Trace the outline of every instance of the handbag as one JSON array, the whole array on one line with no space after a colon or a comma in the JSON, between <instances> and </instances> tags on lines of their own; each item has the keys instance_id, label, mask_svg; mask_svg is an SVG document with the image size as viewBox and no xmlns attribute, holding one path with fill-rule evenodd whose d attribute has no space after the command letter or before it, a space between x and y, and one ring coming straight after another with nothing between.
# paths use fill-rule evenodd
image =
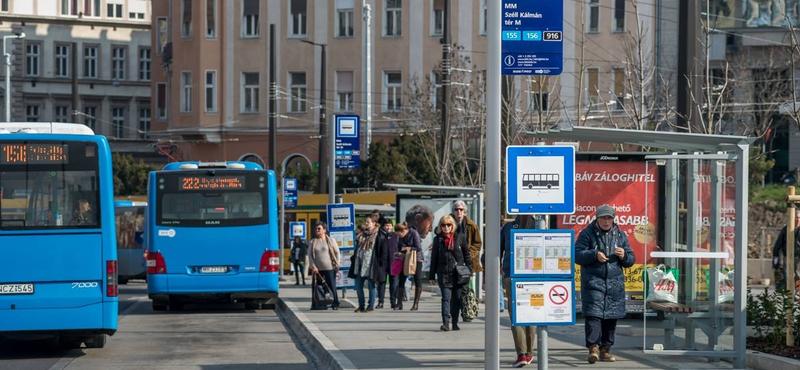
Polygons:
<instances>
[{"instance_id":1,"label":"handbag","mask_svg":"<svg viewBox=\"0 0 800 370\"><path fill-rule=\"evenodd\" d=\"M313 297L317 307L324 306L333 302L333 294L328 286L325 282L320 274L317 274L314 284L314 293Z\"/></svg>"},{"instance_id":2,"label":"handbag","mask_svg":"<svg viewBox=\"0 0 800 370\"><path fill-rule=\"evenodd\" d=\"M402 259L396 259L394 260L393 260L391 265L390 274L392 276L400 276L403 271L404 260Z\"/></svg>"},{"instance_id":3,"label":"handbag","mask_svg":"<svg viewBox=\"0 0 800 370\"><path fill-rule=\"evenodd\" d=\"M416 250L411 250L406 252L403 265L403 275L415 275L417 266L417 261Z\"/></svg>"},{"instance_id":4,"label":"handbag","mask_svg":"<svg viewBox=\"0 0 800 370\"><path fill-rule=\"evenodd\" d=\"M456 268L457 278L458 276L457 284L459 285L463 285L469 282L470 278L472 277L472 273L469 268L465 265L457 265Z\"/></svg>"}]
</instances>

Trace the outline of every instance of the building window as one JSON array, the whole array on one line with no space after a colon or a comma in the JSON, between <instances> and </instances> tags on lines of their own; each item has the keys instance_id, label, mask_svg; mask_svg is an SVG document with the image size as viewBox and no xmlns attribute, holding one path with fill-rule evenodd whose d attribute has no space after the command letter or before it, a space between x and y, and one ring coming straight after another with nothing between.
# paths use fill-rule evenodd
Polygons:
<instances>
[{"instance_id":1,"label":"building window","mask_svg":"<svg viewBox=\"0 0 800 370\"><path fill-rule=\"evenodd\" d=\"M290 36L295 37L302 37L306 36L306 28L307 16L306 12L307 2L306 0L292 0L290 10L291 14L290 23Z\"/></svg>"},{"instance_id":2,"label":"building window","mask_svg":"<svg viewBox=\"0 0 800 370\"><path fill-rule=\"evenodd\" d=\"M439 36L443 35L444 23L444 0L433 0L433 4L431 18L431 36Z\"/></svg>"},{"instance_id":3,"label":"building window","mask_svg":"<svg viewBox=\"0 0 800 370\"><path fill-rule=\"evenodd\" d=\"M535 92L537 93L531 93L531 106L533 110L539 112L539 111L544 112L548 111L549 101L549 93L545 92L541 93Z\"/></svg>"},{"instance_id":4,"label":"building window","mask_svg":"<svg viewBox=\"0 0 800 370\"><path fill-rule=\"evenodd\" d=\"M150 48L141 48L139 51L139 81L149 81L151 78L151 52Z\"/></svg>"},{"instance_id":5,"label":"building window","mask_svg":"<svg viewBox=\"0 0 800 370\"><path fill-rule=\"evenodd\" d=\"M337 14L336 21L337 37L354 37L354 0L337 0Z\"/></svg>"},{"instance_id":6,"label":"building window","mask_svg":"<svg viewBox=\"0 0 800 370\"><path fill-rule=\"evenodd\" d=\"M69 106L63 105L57 105L54 109L54 121L57 122L62 122L64 123L69 122Z\"/></svg>"},{"instance_id":7,"label":"building window","mask_svg":"<svg viewBox=\"0 0 800 370\"><path fill-rule=\"evenodd\" d=\"M113 4L109 3L108 5L107 3L107 17L110 18L123 18L123 4Z\"/></svg>"},{"instance_id":8,"label":"building window","mask_svg":"<svg viewBox=\"0 0 800 370\"><path fill-rule=\"evenodd\" d=\"M125 138L125 108L121 107L113 107L112 110L112 124L113 136L116 138Z\"/></svg>"},{"instance_id":9,"label":"building window","mask_svg":"<svg viewBox=\"0 0 800 370\"><path fill-rule=\"evenodd\" d=\"M480 26L480 35L485 35L487 34L488 26L488 8L486 4L486 0L481 0Z\"/></svg>"},{"instance_id":10,"label":"building window","mask_svg":"<svg viewBox=\"0 0 800 370\"><path fill-rule=\"evenodd\" d=\"M39 122L40 116L40 106L38 105L26 105L26 118L27 122Z\"/></svg>"},{"instance_id":11,"label":"building window","mask_svg":"<svg viewBox=\"0 0 800 370\"><path fill-rule=\"evenodd\" d=\"M83 15L89 17L101 17L101 0L85 0L84 3Z\"/></svg>"},{"instance_id":12,"label":"building window","mask_svg":"<svg viewBox=\"0 0 800 370\"><path fill-rule=\"evenodd\" d=\"M124 80L126 77L125 71L126 55L126 48L122 47L112 47L112 74L111 76L112 80Z\"/></svg>"},{"instance_id":13,"label":"building window","mask_svg":"<svg viewBox=\"0 0 800 370\"><path fill-rule=\"evenodd\" d=\"M529 90L530 106L533 111L542 112L548 111L549 103L549 96L548 89L550 84L547 76L535 76L530 78Z\"/></svg>"},{"instance_id":14,"label":"building window","mask_svg":"<svg viewBox=\"0 0 800 370\"><path fill-rule=\"evenodd\" d=\"M70 76L69 61L69 54L71 46L69 45L55 45L55 77L63 77L65 78Z\"/></svg>"},{"instance_id":15,"label":"building window","mask_svg":"<svg viewBox=\"0 0 800 370\"><path fill-rule=\"evenodd\" d=\"M166 83L156 83L156 101L157 119L163 120L167 118L167 106L166 102L167 100L166 87Z\"/></svg>"},{"instance_id":16,"label":"building window","mask_svg":"<svg viewBox=\"0 0 800 370\"><path fill-rule=\"evenodd\" d=\"M188 113L192 111L192 107L191 103L192 97L192 71L183 71L181 74L181 113Z\"/></svg>"},{"instance_id":17,"label":"building window","mask_svg":"<svg viewBox=\"0 0 800 370\"><path fill-rule=\"evenodd\" d=\"M305 72L290 72L289 75L290 97L289 104L289 112L296 113L302 113L306 111L306 99L307 95L306 74Z\"/></svg>"},{"instance_id":18,"label":"building window","mask_svg":"<svg viewBox=\"0 0 800 370\"><path fill-rule=\"evenodd\" d=\"M206 39L216 39L216 0L206 0Z\"/></svg>"},{"instance_id":19,"label":"building window","mask_svg":"<svg viewBox=\"0 0 800 370\"><path fill-rule=\"evenodd\" d=\"M26 43L26 70L25 72L27 76L39 76L40 62L40 55L41 45L37 43Z\"/></svg>"},{"instance_id":20,"label":"building window","mask_svg":"<svg viewBox=\"0 0 800 370\"><path fill-rule=\"evenodd\" d=\"M400 72L384 72L383 77L383 107L385 112L399 112L401 107L402 76Z\"/></svg>"},{"instance_id":21,"label":"building window","mask_svg":"<svg viewBox=\"0 0 800 370\"><path fill-rule=\"evenodd\" d=\"M9 0L4 0L0 1L0 11L5 12L9 12Z\"/></svg>"},{"instance_id":22,"label":"building window","mask_svg":"<svg viewBox=\"0 0 800 370\"><path fill-rule=\"evenodd\" d=\"M138 126L139 133L139 139L149 139L149 134L151 123L151 108L139 108L139 128Z\"/></svg>"},{"instance_id":23,"label":"building window","mask_svg":"<svg viewBox=\"0 0 800 370\"><path fill-rule=\"evenodd\" d=\"M441 82L442 77L438 70L435 70L430 73L431 91L430 104L433 109L438 109L438 104L442 102L443 97L442 80Z\"/></svg>"},{"instance_id":24,"label":"building window","mask_svg":"<svg viewBox=\"0 0 800 370\"><path fill-rule=\"evenodd\" d=\"M599 31L600 15L599 0L589 0L589 13L588 32L595 33Z\"/></svg>"},{"instance_id":25,"label":"building window","mask_svg":"<svg viewBox=\"0 0 800 370\"><path fill-rule=\"evenodd\" d=\"M190 38L192 29L192 0L182 0L182 9L181 32L181 38Z\"/></svg>"},{"instance_id":26,"label":"building window","mask_svg":"<svg viewBox=\"0 0 800 370\"><path fill-rule=\"evenodd\" d=\"M354 73L351 71L336 71L336 111L349 112L354 112Z\"/></svg>"},{"instance_id":27,"label":"building window","mask_svg":"<svg viewBox=\"0 0 800 370\"><path fill-rule=\"evenodd\" d=\"M600 102L599 95L599 73L598 69L594 68L588 68L587 71L588 78L587 79L588 87L587 85L589 102L591 104L596 104ZM590 107L591 110L595 107Z\"/></svg>"},{"instance_id":28,"label":"building window","mask_svg":"<svg viewBox=\"0 0 800 370\"><path fill-rule=\"evenodd\" d=\"M621 111L624 107L625 99L625 76L624 69L620 68L616 68L613 70L614 86L614 91L615 99L616 103L614 108Z\"/></svg>"},{"instance_id":29,"label":"building window","mask_svg":"<svg viewBox=\"0 0 800 370\"><path fill-rule=\"evenodd\" d=\"M259 0L245 0L243 4L242 36L246 38L251 38L258 37L259 33Z\"/></svg>"},{"instance_id":30,"label":"building window","mask_svg":"<svg viewBox=\"0 0 800 370\"><path fill-rule=\"evenodd\" d=\"M84 78L97 78L98 76L97 64L98 52L98 46L84 46Z\"/></svg>"},{"instance_id":31,"label":"building window","mask_svg":"<svg viewBox=\"0 0 800 370\"><path fill-rule=\"evenodd\" d=\"M78 0L61 0L61 15L76 16L78 15Z\"/></svg>"},{"instance_id":32,"label":"building window","mask_svg":"<svg viewBox=\"0 0 800 370\"><path fill-rule=\"evenodd\" d=\"M216 87L217 81L216 71L206 71L205 76L205 113L215 113L217 110L217 106Z\"/></svg>"},{"instance_id":33,"label":"building window","mask_svg":"<svg viewBox=\"0 0 800 370\"><path fill-rule=\"evenodd\" d=\"M625 4L627 0L615 0L614 19L614 32L625 32Z\"/></svg>"},{"instance_id":34,"label":"building window","mask_svg":"<svg viewBox=\"0 0 800 370\"><path fill-rule=\"evenodd\" d=\"M84 108L83 123L97 133L96 129L97 115L97 106L85 106Z\"/></svg>"},{"instance_id":35,"label":"building window","mask_svg":"<svg viewBox=\"0 0 800 370\"><path fill-rule=\"evenodd\" d=\"M402 0L385 0L385 8L384 21L385 27L384 32L384 36L401 36L402 24Z\"/></svg>"},{"instance_id":36,"label":"building window","mask_svg":"<svg viewBox=\"0 0 800 370\"><path fill-rule=\"evenodd\" d=\"M168 24L167 18L163 17L160 17L156 19L158 37L157 38L157 50L159 55L163 54L164 49L169 41Z\"/></svg>"},{"instance_id":37,"label":"building window","mask_svg":"<svg viewBox=\"0 0 800 370\"><path fill-rule=\"evenodd\" d=\"M259 89L260 79L259 73L255 72L244 72L242 75L242 113L255 113L259 111L259 97L260 93Z\"/></svg>"}]
</instances>

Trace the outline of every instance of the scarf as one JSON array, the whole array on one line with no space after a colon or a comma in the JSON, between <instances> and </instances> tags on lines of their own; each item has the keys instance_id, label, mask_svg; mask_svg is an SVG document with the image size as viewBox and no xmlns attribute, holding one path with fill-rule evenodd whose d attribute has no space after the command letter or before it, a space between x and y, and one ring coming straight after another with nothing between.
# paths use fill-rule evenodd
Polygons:
<instances>
[{"instance_id":1,"label":"scarf","mask_svg":"<svg viewBox=\"0 0 800 370\"><path fill-rule=\"evenodd\" d=\"M448 234L443 234L444 242L445 246L448 251L452 251L454 247L454 234L450 233Z\"/></svg>"}]
</instances>

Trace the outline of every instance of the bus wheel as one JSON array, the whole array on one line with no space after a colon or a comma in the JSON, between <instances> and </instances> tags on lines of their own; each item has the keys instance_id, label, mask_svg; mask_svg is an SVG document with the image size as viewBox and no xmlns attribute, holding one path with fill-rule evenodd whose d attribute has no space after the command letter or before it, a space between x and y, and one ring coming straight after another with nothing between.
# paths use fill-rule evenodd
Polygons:
<instances>
[{"instance_id":1,"label":"bus wheel","mask_svg":"<svg viewBox=\"0 0 800 370\"><path fill-rule=\"evenodd\" d=\"M181 302L176 301L172 301L169 303L169 307L171 311L183 311L184 309L184 304Z\"/></svg>"},{"instance_id":2,"label":"bus wheel","mask_svg":"<svg viewBox=\"0 0 800 370\"><path fill-rule=\"evenodd\" d=\"M165 303L157 302L158 301L153 301L152 303L152 307L153 311L166 311L168 307L169 306Z\"/></svg>"},{"instance_id":3,"label":"bus wheel","mask_svg":"<svg viewBox=\"0 0 800 370\"><path fill-rule=\"evenodd\" d=\"M102 334L98 334L100 335L95 335L88 337L85 341L86 347L89 348L104 348L107 339L106 335Z\"/></svg>"},{"instance_id":4,"label":"bus wheel","mask_svg":"<svg viewBox=\"0 0 800 370\"><path fill-rule=\"evenodd\" d=\"M67 349L73 349L80 348L83 342L82 338L77 337L63 336L63 335L59 337L59 343L60 347Z\"/></svg>"},{"instance_id":5,"label":"bus wheel","mask_svg":"<svg viewBox=\"0 0 800 370\"><path fill-rule=\"evenodd\" d=\"M249 310L256 310L260 309L261 305L257 302L246 302L245 304L245 308Z\"/></svg>"}]
</instances>

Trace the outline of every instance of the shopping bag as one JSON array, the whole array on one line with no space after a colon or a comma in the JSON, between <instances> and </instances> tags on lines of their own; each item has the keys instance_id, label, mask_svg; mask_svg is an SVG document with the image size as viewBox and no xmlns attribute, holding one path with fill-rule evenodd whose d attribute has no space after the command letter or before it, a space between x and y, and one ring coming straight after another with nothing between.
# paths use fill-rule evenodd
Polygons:
<instances>
[{"instance_id":1,"label":"shopping bag","mask_svg":"<svg viewBox=\"0 0 800 370\"><path fill-rule=\"evenodd\" d=\"M411 250L406 253L403 268L403 275L413 275L416 273L417 263L417 256L415 250Z\"/></svg>"},{"instance_id":2,"label":"shopping bag","mask_svg":"<svg viewBox=\"0 0 800 370\"><path fill-rule=\"evenodd\" d=\"M719 288L718 303L725 303L734 301L734 292L733 275L735 271L731 270L726 273L720 272L718 273L719 281Z\"/></svg>"},{"instance_id":3,"label":"shopping bag","mask_svg":"<svg viewBox=\"0 0 800 370\"><path fill-rule=\"evenodd\" d=\"M662 264L654 268L647 268L649 286L647 300L657 302L666 302L677 303L678 289L677 280L672 269L666 270Z\"/></svg>"},{"instance_id":4,"label":"shopping bag","mask_svg":"<svg viewBox=\"0 0 800 370\"><path fill-rule=\"evenodd\" d=\"M477 298L475 292L466 285L462 288L462 292L461 301L462 309L461 313L463 320L468 322L474 320L477 316L479 312L479 308Z\"/></svg>"},{"instance_id":5,"label":"shopping bag","mask_svg":"<svg viewBox=\"0 0 800 370\"><path fill-rule=\"evenodd\" d=\"M393 276L399 276L403 271L404 260L402 259L396 259L392 261L390 273Z\"/></svg>"}]
</instances>

